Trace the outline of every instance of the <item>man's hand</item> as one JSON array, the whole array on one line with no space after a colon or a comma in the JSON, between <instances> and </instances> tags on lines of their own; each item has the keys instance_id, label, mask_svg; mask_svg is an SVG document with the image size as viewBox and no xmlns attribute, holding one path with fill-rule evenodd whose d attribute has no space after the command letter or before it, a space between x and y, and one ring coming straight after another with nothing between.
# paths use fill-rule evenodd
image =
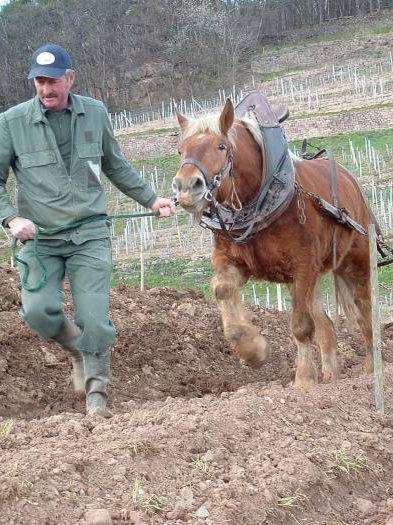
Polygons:
<instances>
[{"instance_id":1,"label":"man's hand","mask_svg":"<svg viewBox=\"0 0 393 525\"><path fill-rule=\"evenodd\" d=\"M22 217L16 217L8 222L8 226L13 236L18 239L22 241L28 240L34 238L36 230L34 223L30 220Z\"/></svg>"},{"instance_id":2,"label":"man's hand","mask_svg":"<svg viewBox=\"0 0 393 525\"><path fill-rule=\"evenodd\" d=\"M166 198L157 197L153 204L151 205L151 209L155 211L159 211L160 215L160 217L168 217L175 213L175 205L173 200Z\"/></svg>"}]
</instances>

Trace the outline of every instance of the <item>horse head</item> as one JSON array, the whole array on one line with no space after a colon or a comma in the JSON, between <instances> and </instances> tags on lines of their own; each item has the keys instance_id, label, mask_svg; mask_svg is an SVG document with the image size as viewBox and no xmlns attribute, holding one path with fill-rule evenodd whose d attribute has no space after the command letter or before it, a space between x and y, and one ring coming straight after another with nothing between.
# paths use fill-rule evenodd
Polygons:
<instances>
[{"instance_id":1,"label":"horse head","mask_svg":"<svg viewBox=\"0 0 393 525\"><path fill-rule=\"evenodd\" d=\"M213 198L234 207L241 207L241 200L248 197L258 187L256 183L250 185L250 177L246 177L247 166L254 170L254 179L257 172L260 178L261 171L261 158L259 146L244 123L236 119L232 102L228 99L220 114L213 114L191 119L177 113L177 118L181 131L181 137L179 145L179 153L181 157L180 166L173 180L172 185L176 199L183 208L193 214L199 214L209 205Z\"/></svg>"},{"instance_id":2,"label":"horse head","mask_svg":"<svg viewBox=\"0 0 393 525\"><path fill-rule=\"evenodd\" d=\"M234 121L234 109L232 103L229 99L219 116L209 116L190 120L177 112L177 118L181 131L181 141L179 145L179 152L181 159L179 170L173 180L172 187L178 201L181 206L192 213L200 213L209 203L213 190L221 184L222 178L229 174L233 166L233 156L232 151L233 147L229 133Z\"/></svg>"}]
</instances>

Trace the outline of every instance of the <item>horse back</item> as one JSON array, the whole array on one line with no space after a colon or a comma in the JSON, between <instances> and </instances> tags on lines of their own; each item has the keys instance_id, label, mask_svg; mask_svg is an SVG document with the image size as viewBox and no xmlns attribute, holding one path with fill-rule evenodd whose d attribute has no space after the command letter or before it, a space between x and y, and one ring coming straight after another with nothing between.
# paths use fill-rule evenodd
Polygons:
<instances>
[{"instance_id":1,"label":"horse back","mask_svg":"<svg viewBox=\"0 0 393 525\"><path fill-rule=\"evenodd\" d=\"M332 269L333 262L332 255L333 236L335 231L339 261L348 256L362 265L368 258L368 242L366 237L337 223L322 210L307 192L320 196L328 202L332 202L331 185L331 172L329 161L324 159L294 161L296 181L306 192L301 200L296 193L286 211L274 222L265 229L257 233L250 241L243 245L228 242L220 236L216 236L215 251L212 259L218 261L223 256L227 256L240 267L245 275L276 282L292 282L294 275L302 268L309 270L314 267L319 274ZM372 221L368 205L356 180L345 168L337 163L336 169L338 206L346 209L353 218L365 227ZM305 223L301 219L301 211L305 212Z\"/></svg>"},{"instance_id":2,"label":"horse back","mask_svg":"<svg viewBox=\"0 0 393 525\"><path fill-rule=\"evenodd\" d=\"M340 164L336 163L336 188L337 207L344 208L348 211L352 218L359 222L365 227L371 222L375 220L370 210L361 188L358 182L354 176ZM312 160L298 160L294 162L296 179L303 189L316 194L329 202L333 201L332 188L332 168L329 159L320 158Z\"/></svg>"}]
</instances>

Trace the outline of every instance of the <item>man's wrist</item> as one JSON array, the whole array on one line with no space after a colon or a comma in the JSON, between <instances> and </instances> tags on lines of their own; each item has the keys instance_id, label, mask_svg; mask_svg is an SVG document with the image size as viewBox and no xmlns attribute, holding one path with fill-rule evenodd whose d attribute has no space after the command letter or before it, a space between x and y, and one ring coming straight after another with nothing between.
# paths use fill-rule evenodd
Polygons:
<instances>
[{"instance_id":1,"label":"man's wrist","mask_svg":"<svg viewBox=\"0 0 393 525\"><path fill-rule=\"evenodd\" d=\"M3 227L9 227L9 223L19 215L13 215L8 217L4 219L3 219L2 223Z\"/></svg>"},{"instance_id":2,"label":"man's wrist","mask_svg":"<svg viewBox=\"0 0 393 525\"><path fill-rule=\"evenodd\" d=\"M156 196L158 195L154 195L148 202L146 205L146 208L148 208L152 209L152 207L156 201L158 197Z\"/></svg>"}]
</instances>

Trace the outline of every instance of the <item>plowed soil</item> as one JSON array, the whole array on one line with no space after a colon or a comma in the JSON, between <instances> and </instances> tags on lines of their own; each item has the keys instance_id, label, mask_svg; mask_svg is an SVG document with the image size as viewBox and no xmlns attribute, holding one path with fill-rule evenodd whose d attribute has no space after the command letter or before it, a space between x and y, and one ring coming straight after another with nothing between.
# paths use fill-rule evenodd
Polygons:
<instances>
[{"instance_id":1,"label":"plowed soil","mask_svg":"<svg viewBox=\"0 0 393 525\"><path fill-rule=\"evenodd\" d=\"M112 290L112 316L119 334L113 353L113 377L110 395L114 416L108 420L83 416L84 402L71 391L69 358L57 345L38 339L19 318L18 278L12 270L0 267L0 524L133 524L286 525L297 524L322 525L393 525L393 356L393 327L383 332L383 350L385 361L385 416L374 410L373 377L361 372L362 355L360 338L340 320L339 335L341 379L333 384L319 384L304 393L293 388L295 349L289 334L289 315L250 306L255 322L271 343L272 355L268 364L260 370L249 369L233 356L224 339L216 306L191 290L153 289L143 292L124 286ZM66 308L72 316L68 298Z\"/></svg>"}]
</instances>

